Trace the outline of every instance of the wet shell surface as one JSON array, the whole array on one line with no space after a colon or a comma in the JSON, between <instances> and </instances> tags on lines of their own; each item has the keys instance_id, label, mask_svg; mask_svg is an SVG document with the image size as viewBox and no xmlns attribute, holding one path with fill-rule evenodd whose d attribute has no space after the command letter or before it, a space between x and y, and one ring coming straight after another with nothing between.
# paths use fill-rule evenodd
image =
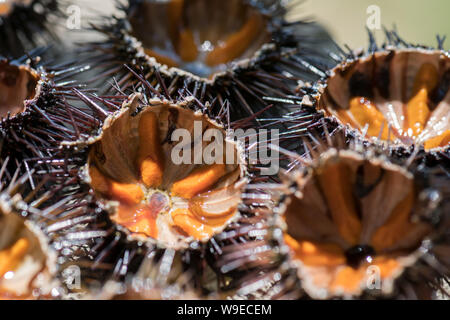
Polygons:
<instances>
[{"instance_id":1,"label":"wet shell surface","mask_svg":"<svg viewBox=\"0 0 450 320\"><path fill-rule=\"evenodd\" d=\"M60 298L62 293L60 284L56 277L57 273L57 255L55 251L49 247L47 239L41 231L39 227L31 222L25 220L17 214L13 208L19 199L10 199L6 193L2 193L0 199L0 299L14 300L17 299L51 299Z\"/></svg>"},{"instance_id":2,"label":"wet shell surface","mask_svg":"<svg viewBox=\"0 0 450 320\"><path fill-rule=\"evenodd\" d=\"M439 188L424 186L419 178L415 178L414 174L382 158L366 157L362 154L351 150L338 150L332 148L322 154L302 170L287 178L285 184L293 193L283 201L278 209L280 214L279 223L284 226L284 241L290 252L292 262L297 268L305 292L314 299L373 297L395 297L398 293L397 281L406 274L408 269L418 265L421 258L427 255L430 242L442 236L445 231L448 217ZM450 272L445 262L438 267L442 276ZM431 289L426 289L421 298L431 298ZM448 243L444 241L443 252L448 252L449 248Z\"/></svg>"},{"instance_id":3,"label":"wet shell surface","mask_svg":"<svg viewBox=\"0 0 450 320\"><path fill-rule=\"evenodd\" d=\"M40 76L38 72L26 64L18 65L14 64L7 60L0 60L0 118L14 117L17 114L25 111L25 101L34 99L38 94Z\"/></svg>"},{"instance_id":4,"label":"wet shell surface","mask_svg":"<svg viewBox=\"0 0 450 320\"><path fill-rule=\"evenodd\" d=\"M240 201L242 187L245 186L244 170L238 145L227 139L226 133L221 126L200 113L185 107L182 103L174 104L156 99L144 106L139 103L140 95L134 95L124 104L123 108L106 119L101 134L89 142L90 148L88 163L86 169L87 181L95 192L114 207L111 219L125 230L133 237L156 240L166 248L185 248L193 241L206 241L219 232L230 222L238 217L237 207ZM189 140L172 140L174 132L184 134ZM209 140L203 139L203 133L212 133ZM204 157L208 149L213 157L208 160ZM181 155L187 161L173 160Z\"/></svg>"},{"instance_id":5,"label":"wet shell surface","mask_svg":"<svg viewBox=\"0 0 450 320\"><path fill-rule=\"evenodd\" d=\"M325 111L326 115L335 117L341 124L345 125L372 140L382 141L407 148L412 145L423 146L427 151L431 150L448 148L450 136L450 94L449 90L450 68L450 55L446 52L437 50L417 49L416 48L377 52L368 56L342 64L333 69L319 100L319 108Z\"/></svg>"},{"instance_id":6,"label":"wet shell surface","mask_svg":"<svg viewBox=\"0 0 450 320\"><path fill-rule=\"evenodd\" d=\"M209 0L172 0L168 1L132 1L126 18L130 22L131 34L141 41L145 52L149 56L155 58L159 63L186 71L203 78L211 78L216 74L227 70L229 62L249 60L263 45L271 41L266 18L256 7L251 6L250 1L234 0L229 1Z\"/></svg>"}]
</instances>

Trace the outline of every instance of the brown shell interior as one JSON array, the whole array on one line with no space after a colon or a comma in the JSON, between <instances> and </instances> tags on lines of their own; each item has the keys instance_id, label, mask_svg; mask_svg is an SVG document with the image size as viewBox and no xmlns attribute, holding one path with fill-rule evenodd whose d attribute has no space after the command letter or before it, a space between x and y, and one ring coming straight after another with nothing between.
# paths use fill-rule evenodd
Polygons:
<instances>
[{"instance_id":1,"label":"brown shell interior","mask_svg":"<svg viewBox=\"0 0 450 320\"><path fill-rule=\"evenodd\" d=\"M202 77L210 77L218 72L226 70L226 64L234 61L252 57L261 48L263 44L269 42L271 37L267 28L266 18L260 13L242 0L171 0L167 1L144 1L140 4L133 7L128 17L133 30L133 34L143 45L147 54L155 58L160 63L173 67L177 67Z\"/></svg>"},{"instance_id":2,"label":"brown shell interior","mask_svg":"<svg viewBox=\"0 0 450 320\"><path fill-rule=\"evenodd\" d=\"M129 108L105 125L101 139L92 146L89 159L89 174L94 190L108 200L118 201L119 205L112 219L127 229L133 234L157 239L170 247L178 247L193 238L202 241L209 238L224 227L236 215L241 192L238 183L241 173L236 145L225 140L225 131L212 122L205 116L175 105L161 104L147 107L136 115ZM223 133L222 147L235 151L232 165L220 160L211 164L206 164L203 160L194 162L193 158L199 149L205 150L214 140L207 142L195 135L194 122L201 127L200 134L211 128ZM176 164L172 160L174 147L184 145L190 158L187 164ZM172 134L177 129L185 129L192 142L172 142Z\"/></svg>"},{"instance_id":3,"label":"brown shell interior","mask_svg":"<svg viewBox=\"0 0 450 320\"><path fill-rule=\"evenodd\" d=\"M0 117L7 117L8 115L13 116L24 111L25 107L24 101L33 99L36 95L39 78L38 74L27 66L18 66L9 64L7 61L0 61Z\"/></svg>"},{"instance_id":4,"label":"brown shell interior","mask_svg":"<svg viewBox=\"0 0 450 320\"><path fill-rule=\"evenodd\" d=\"M22 219L12 214L0 215L0 300L4 299L8 300L13 299L31 299L35 278L42 272L46 265L45 256L43 252L38 239L25 225Z\"/></svg>"},{"instance_id":5,"label":"brown shell interior","mask_svg":"<svg viewBox=\"0 0 450 320\"><path fill-rule=\"evenodd\" d=\"M390 281L399 275L403 270L404 262L410 254L420 246L423 240L431 231L431 225L416 218L417 198L418 191L413 182L412 178L396 167L387 167L351 154L341 154L337 157L331 156L305 177L298 179L299 191L296 195L291 196L284 216L287 224L286 243L291 249L294 260L300 262L302 274L307 287L312 289L312 295L319 290L325 290L329 297L336 295L357 295L367 288L368 271L377 268L381 282Z\"/></svg>"},{"instance_id":6,"label":"brown shell interior","mask_svg":"<svg viewBox=\"0 0 450 320\"><path fill-rule=\"evenodd\" d=\"M324 109L328 114L336 117L340 122L364 133L369 137L374 137L386 141L396 142L408 146L414 144L424 145L426 150L448 146L450 142L450 57L438 51L434 52L415 50L410 50L382 52L335 68L334 73L329 79L325 91L320 100L320 108Z\"/></svg>"}]
</instances>

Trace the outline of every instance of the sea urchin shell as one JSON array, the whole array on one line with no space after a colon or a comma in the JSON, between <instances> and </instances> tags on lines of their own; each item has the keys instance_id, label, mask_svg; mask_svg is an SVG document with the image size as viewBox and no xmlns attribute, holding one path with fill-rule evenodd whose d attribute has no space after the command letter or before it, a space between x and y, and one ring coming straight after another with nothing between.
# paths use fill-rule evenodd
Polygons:
<instances>
[{"instance_id":1,"label":"sea urchin shell","mask_svg":"<svg viewBox=\"0 0 450 320\"><path fill-rule=\"evenodd\" d=\"M107 201L112 200L119 203L111 219L134 235L156 239L166 247L175 248L186 247L191 240L207 241L238 215L237 207L240 201L241 189L245 184L243 165L239 164L241 155L236 144L226 139L226 133L219 124L213 122L205 116L186 107L186 103L173 104L156 99L151 100L146 107L139 103L140 94L131 97L119 112L113 114L105 121L101 134L89 142L91 146L86 170L87 180L95 191ZM195 160L201 152L211 146L211 142L205 141L201 134L213 131L221 133L221 137L215 137L217 145L222 150L216 150L214 161L208 164L202 159ZM186 150L179 150L175 153L178 144L171 140L175 130L182 130L192 137L192 141L181 141ZM180 152L189 158L188 162L177 163L172 159ZM230 149L234 154L231 162L225 160ZM195 126L201 126L198 132Z\"/></svg>"},{"instance_id":2,"label":"sea urchin shell","mask_svg":"<svg viewBox=\"0 0 450 320\"><path fill-rule=\"evenodd\" d=\"M430 254L433 241L441 242L448 251L448 244L442 237L445 232L448 215L444 206L440 186L429 185L415 173L410 172L402 167L391 163L385 158L367 155L351 150L342 150L331 148L316 158L286 182L289 187L294 180L293 194L285 199L279 209L286 228L284 239L291 252L291 260L298 269L298 275L307 294L314 298L322 299L335 297L352 298L371 296L393 297L400 294L402 282L408 273L420 264L421 259ZM440 262L433 265L435 279L447 275L449 270L445 263ZM430 289L415 293L424 298L431 298Z\"/></svg>"}]
</instances>

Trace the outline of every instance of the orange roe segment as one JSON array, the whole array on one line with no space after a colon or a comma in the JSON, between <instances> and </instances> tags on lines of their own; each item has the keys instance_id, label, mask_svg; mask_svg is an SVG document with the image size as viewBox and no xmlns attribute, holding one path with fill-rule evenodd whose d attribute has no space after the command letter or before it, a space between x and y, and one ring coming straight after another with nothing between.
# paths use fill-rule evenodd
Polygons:
<instances>
[{"instance_id":1,"label":"orange roe segment","mask_svg":"<svg viewBox=\"0 0 450 320\"><path fill-rule=\"evenodd\" d=\"M210 66L214 66L227 63L237 58L243 54L251 44L256 36L260 33L263 26L263 19L258 15L253 15L237 33L233 34L226 40L224 44L219 45L211 52L210 52L206 58L206 64Z\"/></svg>"},{"instance_id":2,"label":"orange roe segment","mask_svg":"<svg viewBox=\"0 0 450 320\"><path fill-rule=\"evenodd\" d=\"M293 253L295 258L301 260L305 265L310 266L331 266L329 267L345 264L345 257L342 250L338 246L331 244L317 244L307 241L298 241L286 234L284 237L285 242L291 249Z\"/></svg>"},{"instance_id":3,"label":"orange roe segment","mask_svg":"<svg viewBox=\"0 0 450 320\"><path fill-rule=\"evenodd\" d=\"M376 266L379 268L380 274L381 279L391 278L393 275L393 273L397 271L401 266L397 260L393 258L385 257L381 256L375 258L372 265Z\"/></svg>"},{"instance_id":4,"label":"orange roe segment","mask_svg":"<svg viewBox=\"0 0 450 320\"><path fill-rule=\"evenodd\" d=\"M188 235L193 237L197 240L202 240L211 237L214 231L212 227L204 224L198 220L190 213L188 209L177 209L172 212L172 217L174 225L184 231Z\"/></svg>"},{"instance_id":5,"label":"orange roe segment","mask_svg":"<svg viewBox=\"0 0 450 320\"><path fill-rule=\"evenodd\" d=\"M180 32L179 36L178 49L178 53L183 61L190 62L195 61L198 55L198 50L194 38L192 31L188 30L184 30Z\"/></svg>"},{"instance_id":6,"label":"orange roe segment","mask_svg":"<svg viewBox=\"0 0 450 320\"><path fill-rule=\"evenodd\" d=\"M91 166L89 170L90 175L91 179L91 183L94 190L103 194L115 200L128 204L137 204L141 202L144 198L144 193L142 189L139 185L135 184L124 184L116 182L106 177L95 167Z\"/></svg>"},{"instance_id":7,"label":"orange roe segment","mask_svg":"<svg viewBox=\"0 0 450 320\"><path fill-rule=\"evenodd\" d=\"M156 239L158 235L158 231L156 223L157 214L156 215L152 213L151 209L145 206L120 206L116 222L128 228L128 230L134 233L141 233L153 238Z\"/></svg>"},{"instance_id":8,"label":"orange roe segment","mask_svg":"<svg viewBox=\"0 0 450 320\"><path fill-rule=\"evenodd\" d=\"M430 111L428 105L428 93L426 89L422 88L409 102L406 107L406 126L403 130L410 136L416 136L420 134L423 130L430 115Z\"/></svg>"},{"instance_id":9,"label":"orange roe segment","mask_svg":"<svg viewBox=\"0 0 450 320\"><path fill-rule=\"evenodd\" d=\"M354 199L351 187L353 185L351 181L351 173L348 167L345 164L340 163L327 166L318 176L321 188L326 198L331 214L341 236L350 244L356 245L358 242L362 227L358 217Z\"/></svg>"},{"instance_id":10,"label":"orange roe segment","mask_svg":"<svg viewBox=\"0 0 450 320\"><path fill-rule=\"evenodd\" d=\"M6 14L10 12L11 8L11 3L0 3L0 15Z\"/></svg>"},{"instance_id":11,"label":"orange roe segment","mask_svg":"<svg viewBox=\"0 0 450 320\"><path fill-rule=\"evenodd\" d=\"M412 223L410 222L410 218L414 202L414 192L412 189L405 198L396 206L387 222L376 231L372 238L371 243L377 252L380 252L392 246L403 238L412 228Z\"/></svg>"},{"instance_id":12,"label":"orange roe segment","mask_svg":"<svg viewBox=\"0 0 450 320\"><path fill-rule=\"evenodd\" d=\"M395 259L387 257L376 257L371 264L365 263L356 269L346 266L339 269L336 274L331 284L331 288L334 290L343 290L346 294L351 294L357 291L361 288L365 288L370 278L375 276L369 267L376 267L378 271L381 282L388 278L392 278L393 275L401 266Z\"/></svg>"},{"instance_id":13,"label":"orange roe segment","mask_svg":"<svg viewBox=\"0 0 450 320\"><path fill-rule=\"evenodd\" d=\"M137 160L142 180L147 187L158 187L162 182L164 169L159 130L159 125L157 115L152 112L146 112L142 114L139 123L139 145L138 158Z\"/></svg>"},{"instance_id":14,"label":"orange roe segment","mask_svg":"<svg viewBox=\"0 0 450 320\"><path fill-rule=\"evenodd\" d=\"M355 97L350 100L350 107L349 111L353 116L355 120L362 130L368 124L367 136L377 137L381 134L381 139L387 140L389 135L389 130L388 123L383 114L377 109L375 105L365 98L361 97Z\"/></svg>"},{"instance_id":15,"label":"orange roe segment","mask_svg":"<svg viewBox=\"0 0 450 320\"><path fill-rule=\"evenodd\" d=\"M173 195L188 199L192 198L194 196L207 190L215 184L226 172L226 168L224 164L214 164L212 165L206 166L198 168L192 171L192 173L185 178L174 183L171 190Z\"/></svg>"},{"instance_id":16,"label":"orange roe segment","mask_svg":"<svg viewBox=\"0 0 450 320\"><path fill-rule=\"evenodd\" d=\"M149 157L150 158L143 159L140 164L140 167L142 180L147 187L158 187L162 182L163 176L163 172L160 164Z\"/></svg>"},{"instance_id":17,"label":"orange roe segment","mask_svg":"<svg viewBox=\"0 0 450 320\"><path fill-rule=\"evenodd\" d=\"M115 182L111 182L110 195L113 199L117 200L123 203L132 204L137 204L141 202L144 198L144 193L142 189L139 185L133 184L123 184Z\"/></svg>"},{"instance_id":18,"label":"orange roe segment","mask_svg":"<svg viewBox=\"0 0 450 320\"><path fill-rule=\"evenodd\" d=\"M365 278L365 274L364 269L360 268L356 269L346 266L338 270L338 271L330 285L333 290L342 290L346 293L352 293L358 291L361 286L364 285L363 281Z\"/></svg>"},{"instance_id":19,"label":"orange roe segment","mask_svg":"<svg viewBox=\"0 0 450 320\"><path fill-rule=\"evenodd\" d=\"M14 271L18 267L25 256L30 246L30 244L28 240L24 238L20 238L11 248L4 250L0 251L0 279L9 271Z\"/></svg>"},{"instance_id":20,"label":"orange roe segment","mask_svg":"<svg viewBox=\"0 0 450 320\"><path fill-rule=\"evenodd\" d=\"M425 149L426 150L435 149L433 148L443 147L447 146L450 142L450 130L446 130L443 134L433 137L427 140L424 145Z\"/></svg>"}]
</instances>

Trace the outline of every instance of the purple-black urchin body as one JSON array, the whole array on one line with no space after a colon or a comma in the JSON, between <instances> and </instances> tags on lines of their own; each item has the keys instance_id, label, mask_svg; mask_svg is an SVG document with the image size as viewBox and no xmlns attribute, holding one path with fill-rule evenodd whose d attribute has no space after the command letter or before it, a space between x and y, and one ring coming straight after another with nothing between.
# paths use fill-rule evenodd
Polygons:
<instances>
[{"instance_id":1,"label":"purple-black urchin body","mask_svg":"<svg viewBox=\"0 0 450 320\"><path fill-rule=\"evenodd\" d=\"M224 102L228 101L231 106L229 117L234 120L250 116L267 107L268 103L263 100L262 96L287 96L291 94L299 78L306 76L304 61L320 59L320 54L313 56L314 51L319 52L329 38L317 25L303 21L287 22L284 18L291 8L278 1L240 0L223 2L218 0L208 1L201 0L145 1L130 1L129 6L120 6L125 18L107 18L105 25L93 28L106 35L107 41L88 44L86 50L92 64L102 67L106 71L94 78L106 83L110 77L115 76L117 86L124 90L132 87L139 82L136 73L146 78L155 90L166 91L173 99L193 95L202 102L209 101L213 112L218 115ZM277 114L273 107L269 113Z\"/></svg>"},{"instance_id":2,"label":"purple-black urchin body","mask_svg":"<svg viewBox=\"0 0 450 320\"><path fill-rule=\"evenodd\" d=\"M265 182L259 184L256 178L254 184L250 183L245 192L240 207L242 218L235 223L230 224L223 232L212 239L208 245L207 259L219 278L219 290L222 296L229 296L236 300L247 299L277 299L284 300L299 299L305 296L304 292L296 275L296 270L285 263L289 256L289 252L283 246L281 231L276 237L273 224L274 215L273 211L276 197L274 195L280 188L280 186Z\"/></svg>"},{"instance_id":3,"label":"purple-black urchin body","mask_svg":"<svg viewBox=\"0 0 450 320\"><path fill-rule=\"evenodd\" d=\"M60 18L64 16L61 10L61 1L55 0L7 0L0 3L0 55L17 57L23 54L23 52L30 50L38 46L47 45L57 38L50 24L58 17Z\"/></svg>"},{"instance_id":4,"label":"purple-black urchin body","mask_svg":"<svg viewBox=\"0 0 450 320\"><path fill-rule=\"evenodd\" d=\"M2 182L10 181L15 173L17 168L21 166L21 173L30 170L24 159L51 159L53 153L61 147L60 142L76 140L98 123L92 110L82 110L71 104L70 100L75 100L77 89L84 90L70 79L73 75L83 71L83 67L64 65L53 67L42 66L38 57L39 52L35 51L29 55L16 60L0 59L1 76L0 83L0 90L2 95L0 128L1 140L0 150L1 164L7 166Z\"/></svg>"}]
</instances>

